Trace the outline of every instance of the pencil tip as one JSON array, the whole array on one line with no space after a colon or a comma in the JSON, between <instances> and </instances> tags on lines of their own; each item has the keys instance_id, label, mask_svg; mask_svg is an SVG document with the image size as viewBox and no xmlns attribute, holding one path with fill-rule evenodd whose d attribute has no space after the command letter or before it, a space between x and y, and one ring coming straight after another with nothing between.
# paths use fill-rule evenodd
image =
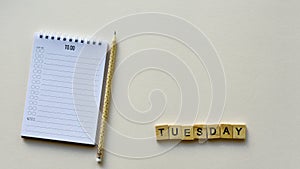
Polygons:
<instances>
[{"instance_id":1,"label":"pencil tip","mask_svg":"<svg viewBox=\"0 0 300 169\"><path fill-rule=\"evenodd\" d=\"M114 35L116 35L116 31L114 31Z\"/></svg>"},{"instance_id":2,"label":"pencil tip","mask_svg":"<svg viewBox=\"0 0 300 169\"><path fill-rule=\"evenodd\" d=\"M101 158L99 157L97 157L96 160L98 163L101 163Z\"/></svg>"}]
</instances>

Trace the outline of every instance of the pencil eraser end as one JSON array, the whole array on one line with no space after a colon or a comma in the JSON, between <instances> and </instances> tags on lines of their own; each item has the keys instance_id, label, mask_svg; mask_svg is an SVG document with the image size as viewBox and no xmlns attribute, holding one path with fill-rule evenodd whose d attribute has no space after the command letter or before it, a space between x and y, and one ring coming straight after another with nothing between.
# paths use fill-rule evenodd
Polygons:
<instances>
[{"instance_id":1,"label":"pencil eraser end","mask_svg":"<svg viewBox=\"0 0 300 169\"><path fill-rule=\"evenodd\" d=\"M99 164L101 162L101 158L99 157L97 157L96 160Z\"/></svg>"}]
</instances>

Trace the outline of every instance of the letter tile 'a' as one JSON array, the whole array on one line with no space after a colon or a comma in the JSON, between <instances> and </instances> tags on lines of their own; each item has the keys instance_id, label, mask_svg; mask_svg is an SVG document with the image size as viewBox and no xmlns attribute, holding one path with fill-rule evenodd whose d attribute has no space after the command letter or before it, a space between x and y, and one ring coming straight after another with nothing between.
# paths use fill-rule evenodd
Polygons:
<instances>
[{"instance_id":1,"label":"letter tile 'a'","mask_svg":"<svg viewBox=\"0 0 300 169\"><path fill-rule=\"evenodd\" d=\"M231 124L220 124L220 134L222 139L232 139L233 137L233 128Z\"/></svg>"}]
</instances>

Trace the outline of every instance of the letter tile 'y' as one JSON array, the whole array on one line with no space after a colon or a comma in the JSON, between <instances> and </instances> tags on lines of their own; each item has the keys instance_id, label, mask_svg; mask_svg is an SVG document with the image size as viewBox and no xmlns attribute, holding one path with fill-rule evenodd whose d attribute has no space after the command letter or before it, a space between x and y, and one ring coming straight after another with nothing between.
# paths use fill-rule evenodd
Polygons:
<instances>
[{"instance_id":1,"label":"letter tile 'y'","mask_svg":"<svg viewBox=\"0 0 300 169\"><path fill-rule=\"evenodd\" d=\"M233 126L233 139L246 139L246 125L242 124L235 124L231 125Z\"/></svg>"}]
</instances>

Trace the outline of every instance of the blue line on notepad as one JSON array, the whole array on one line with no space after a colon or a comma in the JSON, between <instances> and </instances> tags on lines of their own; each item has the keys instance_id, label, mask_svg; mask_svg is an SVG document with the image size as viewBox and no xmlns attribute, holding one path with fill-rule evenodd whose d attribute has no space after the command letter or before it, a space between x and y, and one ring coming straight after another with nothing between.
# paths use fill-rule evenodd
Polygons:
<instances>
[{"instance_id":1,"label":"blue line on notepad","mask_svg":"<svg viewBox=\"0 0 300 169\"><path fill-rule=\"evenodd\" d=\"M32 130L28 130L26 129L27 132L43 133L44 134L58 135L71 137L84 138L88 138L84 136L75 136L63 134L53 133L44 132Z\"/></svg>"},{"instance_id":2,"label":"blue line on notepad","mask_svg":"<svg viewBox=\"0 0 300 169\"><path fill-rule=\"evenodd\" d=\"M67 113L55 112L43 110L38 110L38 112L41 112L53 114L60 114L72 116L76 116L76 117L80 115L71 114ZM79 116L82 117L80 116L84 117L89 118L94 118L94 116L82 115Z\"/></svg>"}]
</instances>

